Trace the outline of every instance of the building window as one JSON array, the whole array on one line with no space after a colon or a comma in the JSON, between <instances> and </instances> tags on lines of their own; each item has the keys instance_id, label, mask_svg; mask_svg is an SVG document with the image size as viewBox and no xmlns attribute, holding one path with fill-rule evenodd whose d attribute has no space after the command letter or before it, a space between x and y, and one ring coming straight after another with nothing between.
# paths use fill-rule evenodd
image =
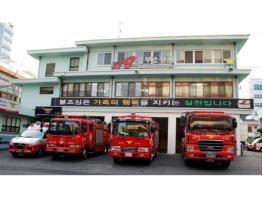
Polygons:
<instances>
[{"instance_id":1,"label":"building window","mask_svg":"<svg viewBox=\"0 0 263 197\"><path fill-rule=\"evenodd\" d=\"M185 63L193 63L193 51L185 51Z\"/></svg>"},{"instance_id":2,"label":"building window","mask_svg":"<svg viewBox=\"0 0 263 197\"><path fill-rule=\"evenodd\" d=\"M13 101L17 101L17 99L18 97L14 95L9 94L4 92L0 92L0 98L1 98Z\"/></svg>"},{"instance_id":3,"label":"building window","mask_svg":"<svg viewBox=\"0 0 263 197\"><path fill-rule=\"evenodd\" d=\"M104 97L108 97L110 92L110 87L109 83L100 82L98 83L94 83L88 82L90 83L69 83L63 84L63 94L62 92L63 97Z\"/></svg>"},{"instance_id":4,"label":"building window","mask_svg":"<svg viewBox=\"0 0 263 197\"><path fill-rule=\"evenodd\" d=\"M169 97L170 95L170 83L168 82L117 82L115 88L116 86L115 95L117 97Z\"/></svg>"},{"instance_id":5,"label":"building window","mask_svg":"<svg viewBox=\"0 0 263 197\"><path fill-rule=\"evenodd\" d=\"M3 115L2 131L7 132L18 132L20 131L21 119L19 118L4 116Z\"/></svg>"},{"instance_id":6,"label":"building window","mask_svg":"<svg viewBox=\"0 0 263 197\"><path fill-rule=\"evenodd\" d=\"M260 108L262 107L262 103L255 103L255 105L253 106Z\"/></svg>"},{"instance_id":7,"label":"building window","mask_svg":"<svg viewBox=\"0 0 263 197\"><path fill-rule=\"evenodd\" d=\"M231 98L233 97L233 93L232 82L176 82L175 85L175 96L178 97L186 97L209 98Z\"/></svg>"},{"instance_id":8,"label":"building window","mask_svg":"<svg viewBox=\"0 0 263 197\"><path fill-rule=\"evenodd\" d=\"M102 52L104 53L98 53L97 56L97 64L100 65L110 65L112 62L112 53Z\"/></svg>"},{"instance_id":9,"label":"building window","mask_svg":"<svg viewBox=\"0 0 263 197\"><path fill-rule=\"evenodd\" d=\"M79 69L80 58L78 57L73 57L75 58L70 58L70 64L69 71L78 71Z\"/></svg>"},{"instance_id":10,"label":"building window","mask_svg":"<svg viewBox=\"0 0 263 197\"><path fill-rule=\"evenodd\" d=\"M53 94L53 91L54 87L40 87L40 94Z\"/></svg>"},{"instance_id":11,"label":"building window","mask_svg":"<svg viewBox=\"0 0 263 197\"><path fill-rule=\"evenodd\" d=\"M204 64L211 63L216 63L216 64L220 63L220 64L224 63L223 59L227 59L232 57L231 52L231 50L190 50L188 51L180 50L178 51L177 52L177 58L176 63L191 63L201 64L206 63Z\"/></svg>"},{"instance_id":12,"label":"building window","mask_svg":"<svg viewBox=\"0 0 263 197\"><path fill-rule=\"evenodd\" d=\"M262 90L262 85L260 84L254 84L254 90Z\"/></svg>"},{"instance_id":13,"label":"building window","mask_svg":"<svg viewBox=\"0 0 263 197\"><path fill-rule=\"evenodd\" d=\"M52 77L54 74L55 68L55 64L53 63L49 63L51 64L47 64L46 67L46 72L45 76L48 77Z\"/></svg>"},{"instance_id":14,"label":"building window","mask_svg":"<svg viewBox=\"0 0 263 197\"><path fill-rule=\"evenodd\" d=\"M262 99L262 94L254 94L254 98L257 99Z\"/></svg>"}]
</instances>

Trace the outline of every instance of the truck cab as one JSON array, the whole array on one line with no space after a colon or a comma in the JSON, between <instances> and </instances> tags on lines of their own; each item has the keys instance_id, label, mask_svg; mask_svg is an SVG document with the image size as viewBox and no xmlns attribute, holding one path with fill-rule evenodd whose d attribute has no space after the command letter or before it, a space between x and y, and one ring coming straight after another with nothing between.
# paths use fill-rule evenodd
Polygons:
<instances>
[{"instance_id":1,"label":"truck cab","mask_svg":"<svg viewBox=\"0 0 263 197\"><path fill-rule=\"evenodd\" d=\"M107 152L108 148L108 128L106 124L100 121L92 119L87 117L79 116L59 116L51 119L49 128L48 130L46 151L53 154L54 158L62 154L75 154L79 155L83 159L87 159L89 153Z\"/></svg>"},{"instance_id":2,"label":"truck cab","mask_svg":"<svg viewBox=\"0 0 263 197\"><path fill-rule=\"evenodd\" d=\"M206 112L198 111L196 112L190 112L181 117L181 125L184 130L184 135L182 139L182 156L187 166L189 164L194 160L202 160L216 162L220 162L222 168L228 168L232 160L234 160L234 154L235 138L234 131L237 126L236 119L223 112Z\"/></svg>"},{"instance_id":3,"label":"truck cab","mask_svg":"<svg viewBox=\"0 0 263 197\"><path fill-rule=\"evenodd\" d=\"M145 159L150 164L154 156L157 156L158 152L159 140L159 125L149 117L146 116L130 115L127 116L119 116L113 120L112 128L111 143L110 155L113 159L114 163L119 163L122 158Z\"/></svg>"}]
</instances>

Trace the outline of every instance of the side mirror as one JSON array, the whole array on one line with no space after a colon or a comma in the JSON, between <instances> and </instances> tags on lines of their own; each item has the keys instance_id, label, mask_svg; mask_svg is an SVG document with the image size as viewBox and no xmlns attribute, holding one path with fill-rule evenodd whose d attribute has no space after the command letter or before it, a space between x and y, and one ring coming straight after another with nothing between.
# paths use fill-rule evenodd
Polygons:
<instances>
[{"instance_id":1,"label":"side mirror","mask_svg":"<svg viewBox=\"0 0 263 197\"><path fill-rule=\"evenodd\" d=\"M234 129L237 128L237 124L236 119L233 119L232 121L232 125Z\"/></svg>"},{"instance_id":2,"label":"side mirror","mask_svg":"<svg viewBox=\"0 0 263 197\"><path fill-rule=\"evenodd\" d=\"M186 118L183 116L181 116L180 119L180 127L182 127L183 128L185 124Z\"/></svg>"}]
</instances>

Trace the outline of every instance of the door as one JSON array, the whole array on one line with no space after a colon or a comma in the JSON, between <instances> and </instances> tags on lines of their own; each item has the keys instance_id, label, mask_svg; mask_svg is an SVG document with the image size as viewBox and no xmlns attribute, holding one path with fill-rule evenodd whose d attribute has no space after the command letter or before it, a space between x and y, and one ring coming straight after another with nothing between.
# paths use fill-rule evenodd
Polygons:
<instances>
[{"instance_id":1,"label":"door","mask_svg":"<svg viewBox=\"0 0 263 197\"><path fill-rule=\"evenodd\" d=\"M153 117L151 118L159 124L159 152L167 153L168 137L168 118L166 117Z\"/></svg>"}]
</instances>

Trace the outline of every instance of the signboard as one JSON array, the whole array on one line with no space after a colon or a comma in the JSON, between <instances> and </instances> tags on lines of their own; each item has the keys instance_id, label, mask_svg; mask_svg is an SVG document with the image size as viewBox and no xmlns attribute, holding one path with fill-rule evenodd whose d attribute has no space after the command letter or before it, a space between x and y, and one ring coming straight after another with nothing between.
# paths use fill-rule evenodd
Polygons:
<instances>
[{"instance_id":1,"label":"signboard","mask_svg":"<svg viewBox=\"0 0 263 197\"><path fill-rule=\"evenodd\" d=\"M19 107L18 103L14 101L1 98L0 99L0 110L3 109L1 110L7 111L18 112L18 107Z\"/></svg>"},{"instance_id":2,"label":"signboard","mask_svg":"<svg viewBox=\"0 0 263 197\"><path fill-rule=\"evenodd\" d=\"M194 99L188 98L190 99L182 98L91 98L70 97L66 98L52 98L51 103L52 106L85 106L108 107L150 107L183 108L223 108L244 109L253 109L253 100L251 99Z\"/></svg>"},{"instance_id":3,"label":"signboard","mask_svg":"<svg viewBox=\"0 0 263 197\"><path fill-rule=\"evenodd\" d=\"M62 109L61 107L57 107L41 106L37 106L35 110L35 114L36 116L51 115L61 115Z\"/></svg>"}]
</instances>

